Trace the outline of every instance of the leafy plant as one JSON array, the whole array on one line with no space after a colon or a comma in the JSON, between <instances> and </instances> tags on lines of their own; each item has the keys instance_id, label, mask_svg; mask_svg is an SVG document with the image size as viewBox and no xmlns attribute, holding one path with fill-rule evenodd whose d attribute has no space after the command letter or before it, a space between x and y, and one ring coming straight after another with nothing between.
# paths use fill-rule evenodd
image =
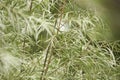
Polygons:
<instances>
[{"instance_id":1,"label":"leafy plant","mask_svg":"<svg viewBox=\"0 0 120 80\"><path fill-rule=\"evenodd\" d=\"M110 80L118 80L120 75L119 68L119 56L115 54L117 50L119 54L119 41L110 41L111 36L111 32L107 24L101 17L97 15L95 10L85 9L87 8L82 8L78 5L75 5L75 2L71 0L65 0L67 1L61 0L62 1L56 0L18 0L1 0L0 3L0 60L0 79L3 80L95 80L103 80L101 79Z\"/></svg>"}]
</instances>

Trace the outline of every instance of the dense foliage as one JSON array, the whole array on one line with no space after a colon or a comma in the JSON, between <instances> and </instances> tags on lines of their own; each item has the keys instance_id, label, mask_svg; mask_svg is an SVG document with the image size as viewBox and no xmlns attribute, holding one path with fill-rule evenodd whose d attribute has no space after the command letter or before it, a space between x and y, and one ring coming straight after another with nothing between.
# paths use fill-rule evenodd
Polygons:
<instances>
[{"instance_id":1,"label":"dense foliage","mask_svg":"<svg viewBox=\"0 0 120 80\"><path fill-rule=\"evenodd\" d=\"M111 31L108 24L101 17L96 14L96 10L93 9L83 8L78 5L77 6L73 0L66 0L68 1L60 0L5 0L0 0L0 80L119 80L120 72L119 73L120 67L119 63L120 57L119 58L120 48L119 41L112 41L111 37L112 35Z\"/></svg>"}]
</instances>

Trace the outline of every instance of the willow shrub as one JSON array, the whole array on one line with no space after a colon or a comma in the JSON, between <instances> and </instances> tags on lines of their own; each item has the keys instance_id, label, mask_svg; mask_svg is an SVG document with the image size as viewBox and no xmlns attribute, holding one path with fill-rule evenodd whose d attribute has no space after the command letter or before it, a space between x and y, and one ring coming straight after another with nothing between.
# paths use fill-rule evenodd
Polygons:
<instances>
[{"instance_id":1,"label":"willow shrub","mask_svg":"<svg viewBox=\"0 0 120 80\"><path fill-rule=\"evenodd\" d=\"M107 23L102 20L99 15L97 17L95 10L83 9L73 3L71 0L66 2L57 0L32 0L28 1L24 0L1 0L0 3L0 49L1 47L0 56L0 76L1 80L98 80L103 80L101 79L110 80L117 80L119 75L119 66L116 62L111 46L113 45L109 43L108 39L111 35ZM106 44L103 43L106 42Z\"/></svg>"}]
</instances>

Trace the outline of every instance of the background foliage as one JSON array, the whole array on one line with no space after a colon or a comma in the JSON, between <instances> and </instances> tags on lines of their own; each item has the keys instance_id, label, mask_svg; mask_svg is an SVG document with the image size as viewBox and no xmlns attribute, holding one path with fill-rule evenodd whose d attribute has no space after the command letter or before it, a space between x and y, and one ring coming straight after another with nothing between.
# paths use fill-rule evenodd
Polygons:
<instances>
[{"instance_id":1,"label":"background foliage","mask_svg":"<svg viewBox=\"0 0 120 80\"><path fill-rule=\"evenodd\" d=\"M59 1L61 0L1 0L0 3L0 79L3 80L119 80L120 72L119 58L120 48L119 41L114 41L110 40L112 36L109 26L106 21L104 21L101 17L97 15L95 10L81 7L75 4L74 0Z\"/></svg>"}]
</instances>

